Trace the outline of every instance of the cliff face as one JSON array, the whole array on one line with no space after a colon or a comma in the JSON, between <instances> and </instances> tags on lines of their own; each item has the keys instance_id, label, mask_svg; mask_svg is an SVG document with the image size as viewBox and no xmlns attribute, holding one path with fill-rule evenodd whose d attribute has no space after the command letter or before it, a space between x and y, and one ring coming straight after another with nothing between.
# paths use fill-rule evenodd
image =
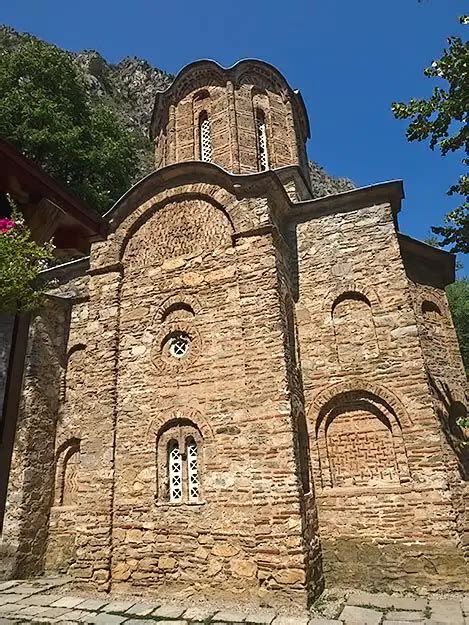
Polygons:
<instances>
[{"instance_id":1,"label":"cliff face","mask_svg":"<svg viewBox=\"0 0 469 625\"><path fill-rule=\"evenodd\" d=\"M109 63L97 52L90 49L77 53L67 52L75 62L88 88L91 98L103 103L115 110L123 124L131 130L135 137L139 153L139 169L137 180L153 170L153 151L148 135L148 130L156 92L166 89L171 83L173 76L153 66L147 60L128 57L116 64ZM337 178L330 176L318 163L310 162L310 174L314 198L354 188L353 182L345 178ZM6 26L0 26L0 54L5 54L16 49L24 42L35 37L28 34L20 33Z\"/></svg>"}]
</instances>

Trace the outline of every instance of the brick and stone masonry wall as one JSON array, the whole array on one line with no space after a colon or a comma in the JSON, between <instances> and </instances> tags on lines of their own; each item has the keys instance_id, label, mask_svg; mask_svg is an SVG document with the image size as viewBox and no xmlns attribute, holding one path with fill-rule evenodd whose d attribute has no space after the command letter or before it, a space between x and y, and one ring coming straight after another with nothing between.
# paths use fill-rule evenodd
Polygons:
<instances>
[{"instance_id":1,"label":"brick and stone masonry wall","mask_svg":"<svg viewBox=\"0 0 469 625\"><path fill-rule=\"evenodd\" d=\"M462 361L457 338L444 289L435 278L431 281L427 279L419 281L420 276L414 259L408 258L405 263L409 278L409 282L430 389L441 428L443 447L445 451L450 487L457 516L457 522L461 544L467 556L469 551L469 513L466 502L469 495L469 451L467 431L458 425L458 418L467 416L468 392L467 380Z\"/></svg>"},{"instance_id":2,"label":"brick and stone masonry wall","mask_svg":"<svg viewBox=\"0 0 469 625\"><path fill-rule=\"evenodd\" d=\"M429 389L415 311L397 241L390 206L383 204L330 214L297 224L299 289L297 312L303 380L308 414L308 424L326 580L341 584L396 588L401 586L423 584L433 587L465 585L466 576L451 493L449 489L450 471L440 435L440 426Z\"/></svg>"},{"instance_id":3,"label":"brick and stone masonry wall","mask_svg":"<svg viewBox=\"0 0 469 625\"><path fill-rule=\"evenodd\" d=\"M138 208L131 217L137 227L124 236L119 227L110 248L120 239L125 243L121 271L107 271L91 264L88 340L86 351L89 393L83 415L80 460L77 560L72 569L78 579L108 586L110 564L112 586L121 590L158 588L164 592L191 587L202 593L264 597L277 602L287 599L305 604L309 589L318 588L317 580L307 582L309 555L313 548L305 543L297 471L292 411L287 385L285 347L276 249L270 234L237 234L234 247L232 219L212 204L215 189L208 188L204 199L183 199L167 200L157 211L158 198L148 202L148 216ZM158 444L161 436L181 437L185 428L192 428L198 437L201 490L198 502L171 504L165 496L166 449ZM191 337L191 351L186 360L178 364L167 352L166 339L179 330ZM99 264L109 255L101 244L95 257ZM320 576L318 561L313 569ZM99 379L99 396L94 390Z\"/></svg>"},{"instance_id":4,"label":"brick and stone masonry wall","mask_svg":"<svg viewBox=\"0 0 469 625\"><path fill-rule=\"evenodd\" d=\"M25 372L23 396L18 421L3 530L0 542L0 577L20 577L38 574L43 570L54 475L54 441L59 402L60 379L63 371L69 309L62 302L50 301L39 316L32 320Z\"/></svg>"}]
</instances>

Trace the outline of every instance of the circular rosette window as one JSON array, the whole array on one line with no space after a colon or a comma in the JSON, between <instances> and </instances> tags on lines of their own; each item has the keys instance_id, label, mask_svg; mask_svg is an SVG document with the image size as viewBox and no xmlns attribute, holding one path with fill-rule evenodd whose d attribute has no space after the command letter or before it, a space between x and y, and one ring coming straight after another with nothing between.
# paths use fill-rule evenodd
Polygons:
<instances>
[{"instance_id":1,"label":"circular rosette window","mask_svg":"<svg viewBox=\"0 0 469 625\"><path fill-rule=\"evenodd\" d=\"M191 322L187 323L181 321L176 321L173 323L164 324L155 340L152 351L152 360L155 366L160 370L173 371L177 371L185 368L193 364L198 357L200 353L201 342L199 334Z\"/></svg>"}]
</instances>

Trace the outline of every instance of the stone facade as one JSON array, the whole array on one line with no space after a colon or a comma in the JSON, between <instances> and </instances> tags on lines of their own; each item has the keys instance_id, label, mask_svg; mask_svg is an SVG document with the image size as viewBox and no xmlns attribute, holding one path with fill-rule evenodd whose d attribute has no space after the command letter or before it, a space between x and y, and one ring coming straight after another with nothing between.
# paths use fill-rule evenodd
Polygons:
<instances>
[{"instance_id":1,"label":"stone facade","mask_svg":"<svg viewBox=\"0 0 469 625\"><path fill-rule=\"evenodd\" d=\"M463 435L456 421L464 409L466 382L444 290L452 275L452 257L397 233L397 217L403 193L401 183L388 183L314 200L309 197L304 170L308 122L302 101L274 68L258 61L244 61L227 71L208 61L186 67L167 91L158 95L152 125L158 169L130 190L109 213L110 233L105 241L92 244L91 257L49 271L56 281L47 306L34 320L1 551L4 577L67 570L86 587L127 592L185 592L305 605L321 592L324 582L387 588L417 586L468 588L463 549L469 528L465 510L467 467Z\"/></svg>"}]
</instances>

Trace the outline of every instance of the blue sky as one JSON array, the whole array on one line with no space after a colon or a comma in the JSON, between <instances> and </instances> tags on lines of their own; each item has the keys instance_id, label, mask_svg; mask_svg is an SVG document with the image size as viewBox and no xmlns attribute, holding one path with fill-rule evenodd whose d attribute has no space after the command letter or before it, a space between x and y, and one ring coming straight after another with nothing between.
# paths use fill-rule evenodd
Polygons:
<instances>
[{"instance_id":1,"label":"blue sky","mask_svg":"<svg viewBox=\"0 0 469 625\"><path fill-rule=\"evenodd\" d=\"M445 192L461 171L459 159L453 155L443 158L437 152L432 153L426 144L408 143L404 137L405 123L396 121L390 110L391 101L429 96L433 81L423 76L423 69L440 56L449 34L463 34L456 17L468 10L465 0L354 0L298 0L280 1L166 0L81 0L75 3L64 0L1 0L0 22L31 33L70 50L95 49L113 63L125 56L138 56L169 72L175 73L187 63L200 58L212 58L226 66L246 57L261 58L277 66L293 87L301 89L310 117L312 135L308 148L310 158L320 163L333 175L349 177L360 186L397 178L404 180L406 195L399 221L401 230L418 238L426 238L431 226L441 224L444 214L456 206L459 198L449 198ZM464 273L469 271L469 263L466 257Z\"/></svg>"}]
</instances>

